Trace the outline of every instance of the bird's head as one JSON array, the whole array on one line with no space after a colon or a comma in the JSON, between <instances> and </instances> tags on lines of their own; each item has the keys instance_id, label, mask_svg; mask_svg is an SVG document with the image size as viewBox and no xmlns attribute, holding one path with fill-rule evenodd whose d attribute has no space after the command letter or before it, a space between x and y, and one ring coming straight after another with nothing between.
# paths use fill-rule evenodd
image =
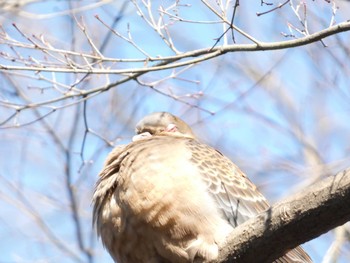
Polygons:
<instances>
[{"instance_id":1,"label":"bird's head","mask_svg":"<svg viewBox=\"0 0 350 263\"><path fill-rule=\"evenodd\" d=\"M134 136L133 141L142 139L146 137L157 135L179 136L191 138L196 138L192 131L190 127L183 121L179 118L167 112L155 112L144 117L136 126L136 136Z\"/></svg>"}]
</instances>

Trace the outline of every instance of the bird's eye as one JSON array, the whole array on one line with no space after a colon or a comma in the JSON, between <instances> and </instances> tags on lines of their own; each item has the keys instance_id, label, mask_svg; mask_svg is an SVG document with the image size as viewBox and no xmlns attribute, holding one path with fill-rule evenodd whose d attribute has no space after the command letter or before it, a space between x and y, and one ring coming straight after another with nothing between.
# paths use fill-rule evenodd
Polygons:
<instances>
[{"instance_id":1,"label":"bird's eye","mask_svg":"<svg viewBox=\"0 0 350 263\"><path fill-rule=\"evenodd\" d=\"M178 129L176 125L172 123L170 124L166 127L165 131L170 132L178 132Z\"/></svg>"}]
</instances>

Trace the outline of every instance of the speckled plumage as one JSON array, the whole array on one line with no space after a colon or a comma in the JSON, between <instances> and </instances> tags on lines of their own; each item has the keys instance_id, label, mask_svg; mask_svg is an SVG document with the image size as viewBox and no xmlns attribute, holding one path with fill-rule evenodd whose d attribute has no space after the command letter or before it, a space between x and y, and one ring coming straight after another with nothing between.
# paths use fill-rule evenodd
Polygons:
<instances>
[{"instance_id":1,"label":"speckled plumage","mask_svg":"<svg viewBox=\"0 0 350 263\"><path fill-rule=\"evenodd\" d=\"M136 127L137 134L150 133L145 136L137 137L129 145L116 147L108 157L100 175L93 198L94 208L94 221L103 243L115 261L122 263L153 263L209 262L217 257L219 243L224 241L226 237L234 227L270 207L266 200L240 169L218 151L196 140L190 128L180 119L167 113L155 113L145 117ZM306 254L299 246L275 262L312 262Z\"/></svg>"}]
</instances>

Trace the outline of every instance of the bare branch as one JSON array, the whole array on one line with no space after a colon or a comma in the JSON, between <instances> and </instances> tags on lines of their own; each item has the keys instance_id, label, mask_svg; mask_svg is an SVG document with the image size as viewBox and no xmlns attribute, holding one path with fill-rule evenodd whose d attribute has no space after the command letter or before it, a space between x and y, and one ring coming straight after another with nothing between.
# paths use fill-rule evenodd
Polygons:
<instances>
[{"instance_id":1,"label":"bare branch","mask_svg":"<svg viewBox=\"0 0 350 263\"><path fill-rule=\"evenodd\" d=\"M233 230L226 243L222 248L218 262L233 262L237 263L246 262L256 262L256 255L259 255L259 262L271 262L283 255L287 251L332 229L345 223L350 220L350 168L327 178L305 190L304 190L282 202L275 205L265 212L247 221Z\"/></svg>"},{"instance_id":2,"label":"bare branch","mask_svg":"<svg viewBox=\"0 0 350 263\"><path fill-rule=\"evenodd\" d=\"M258 44L241 44L229 45L222 47L216 47L212 49L203 49L186 52L176 56L164 57L163 56L161 65L157 64L154 66L139 68L134 68L117 70L111 69L97 69L67 68L41 67L28 67L0 65L0 70L6 71L13 70L39 71L48 72L75 73L106 74L118 74L143 73L168 69L190 65L217 57L230 52L245 51L257 51L278 50L297 47L313 43L321 40L329 36L350 30L350 22L344 22L328 28L307 36L297 39L280 42L267 43L265 42L258 42ZM176 63L172 63L175 61L186 58L190 58L191 57L200 57L198 58Z\"/></svg>"}]
</instances>

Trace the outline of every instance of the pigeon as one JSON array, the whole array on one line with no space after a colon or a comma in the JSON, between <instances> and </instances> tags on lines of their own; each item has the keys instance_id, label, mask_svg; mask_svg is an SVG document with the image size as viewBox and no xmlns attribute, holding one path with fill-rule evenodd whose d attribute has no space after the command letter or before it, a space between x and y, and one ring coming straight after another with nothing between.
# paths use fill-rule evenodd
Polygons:
<instances>
[{"instance_id":1,"label":"pigeon","mask_svg":"<svg viewBox=\"0 0 350 263\"><path fill-rule=\"evenodd\" d=\"M104 245L114 260L119 263L173 263L210 262L217 259L220 245L235 227L269 208L267 200L241 170L228 158L212 147L199 141L189 126L179 118L167 112L156 112L144 117L136 126L136 134L128 145L118 146L109 154L100 173L93 197L93 221ZM296 247L274 262L278 263L313 262L301 247Z\"/></svg>"}]
</instances>

